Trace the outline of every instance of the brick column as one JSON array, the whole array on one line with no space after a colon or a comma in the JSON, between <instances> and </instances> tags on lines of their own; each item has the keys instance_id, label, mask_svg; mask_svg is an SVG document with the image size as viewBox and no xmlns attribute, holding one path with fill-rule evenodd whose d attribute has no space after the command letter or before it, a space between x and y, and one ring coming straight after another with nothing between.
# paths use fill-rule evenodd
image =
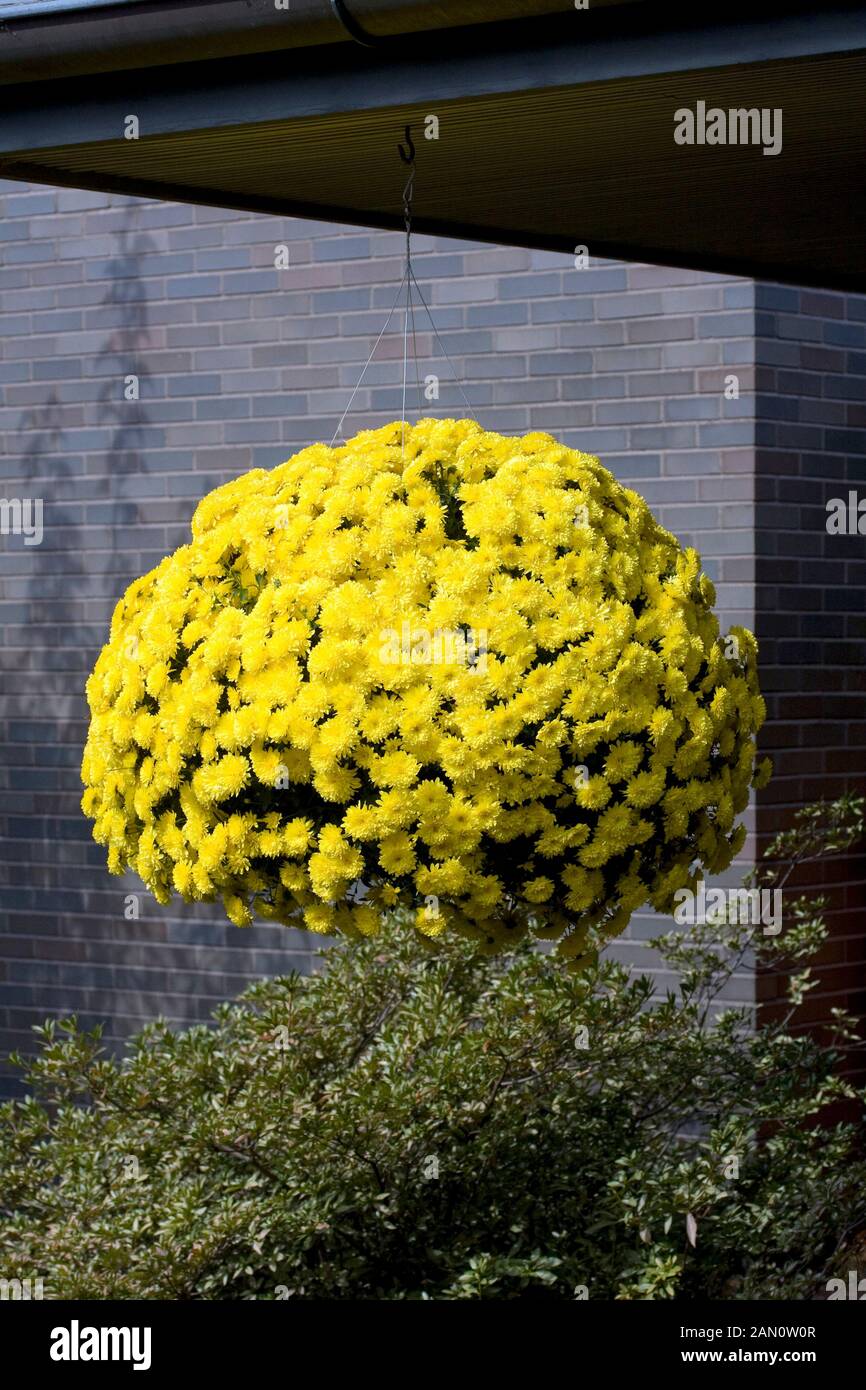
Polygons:
<instances>
[{"instance_id":1,"label":"brick column","mask_svg":"<svg viewBox=\"0 0 866 1390\"><path fill-rule=\"evenodd\" d=\"M862 534L828 534L827 501L854 495L866 501L866 297L758 284L756 288L756 438L755 442L756 624L769 717L763 740L775 763L775 776L758 798L758 825L762 841L790 822L795 810L806 802L866 786L866 515ZM866 867L862 850L817 866L799 883L804 891L821 890L829 894L831 936L820 962L819 985L797 1014L803 1024L821 1024L836 1005L866 1014ZM763 1017L777 1014L782 980L764 974L756 982Z\"/></svg>"}]
</instances>

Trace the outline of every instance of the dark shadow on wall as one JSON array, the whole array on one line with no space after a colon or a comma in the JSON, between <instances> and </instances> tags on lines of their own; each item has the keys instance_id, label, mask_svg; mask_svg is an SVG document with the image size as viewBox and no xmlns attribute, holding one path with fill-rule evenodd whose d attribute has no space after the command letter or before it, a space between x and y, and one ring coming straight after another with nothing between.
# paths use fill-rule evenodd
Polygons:
<instances>
[{"instance_id":1,"label":"dark shadow on wall","mask_svg":"<svg viewBox=\"0 0 866 1390\"><path fill-rule=\"evenodd\" d=\"M109 489L115 475L137 472L142 466L142 452L148 419L144 383L149 380L146 353L151 346L149 317L145 278L140 272L141 259L158 251L154 238L137 227L140 209L138 204L127 204L124 209L124 222L118 233L119 251L108 263L109 286L100 307L117 310L118 320L97 357L97 374L106 376L98 397L97 424L114 423L114 429L108 449ZM138 397L129 397L134 382Z\"/></svg>"},{"instance_id":2,"label":"dark shadow on wall","mask_svg":"<svg viewBox=\"0 0 866 1390\"><path fill-rule=\"evenodd\" d=\"M82 741L88 715L83 686L106 634L114 604L134 575L138 556L119 545L123 527L137 525L139 510L137 500L118 496L117 479L143 469L143 433L149 422L145 395L150 332L146 280L138 271L141 258L157 251L155 239L138 228L139 204L123 205L117 255L106 263L107 286L96 312L108 310L110 330L93 358L82 354L81 380L45 386L45 401L28 405L5 439L11 485L43 501L44 535L40 546L22 547L2 596L21 606L33 638L5 644L2 701L11 756L2 781L9 794L0 825L9 847L2 859L4 951L0 967L4 1007L0 1016L11 1045L25 1043L30 1026L48 1015L77 1011L97 976L82 928L86 921L91 938L105 941L104 958L109 964L125 894L135 886L107 878L104 850L93 842L79 808ZM132 375L139 381L138 399L124 399L125 381ZM63 993L61 982L81 962L81 980ZM47 987L41 973L53 967L55 988ZM106 913L106 889L119 907ZM99 434L109 426L108 443L99 446Z\"/></svg>"},{"instance_id":3,"label":"dark shadow on wall","mask_svg":"<svg viewBox=\"0 0 866 1390\"><path fill-rule=\"evenodd\" d=\"M52 388L45 405L35 405L23 414L16 431L11 437L13 444L16 437L26 440L21 454L23 481L29 481L41 471L41 460L47 456L56 458L58 473L69 477L73 471L70 461L63 459L64 406L59 399L56 388Z\"/></svg>"}]
</instances>

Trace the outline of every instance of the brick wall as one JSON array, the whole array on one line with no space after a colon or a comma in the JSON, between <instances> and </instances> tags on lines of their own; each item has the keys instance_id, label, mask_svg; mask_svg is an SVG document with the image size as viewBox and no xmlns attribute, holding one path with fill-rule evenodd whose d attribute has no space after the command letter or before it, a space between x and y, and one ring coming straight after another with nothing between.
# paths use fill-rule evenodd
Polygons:
<instances>
[{"instance_id":1,"label":"brick wall","mask_svg":"<svg viewBox=\"0 0 866 1390\"><path fill-rule=\"evenodd\" d=\"M756 288L756 362L757 416L755 463L757 553L755 579L756 626L760 634L762 683L770 712L764 740L774 759L775 777L758 798L758 826L764 837L789 824L796 808L821 796L835 796L866 781L866 536L827 533L829 499L866 498L866 300L862 297L759 284ZM836 1005L866 1015L866 880L862 851L811 869L796 882L802 890L829 894L831 936L819 961L818 986L797 1014L803 1025L825 1020ZM763 1016L777 1016L784 980L763 974L756 984Z\"/></svg>"},{"instance_id":2,"label":"brick wall","mask_svg":"<svg viewBox=\"0 0 866 1390\"><path fill-rule=\"evenodd\" d=\"M400 235L9 183L0 185L0 434L3 495L44 498L45 536L40 547L24 547L21 537L0 537L2 808L0 882L0 1050L28 1043L32 1022L74 1009L86 1021L105 1020L111 1045L158 1012L177 1022L200 1018L253 977L311 963L309 937L265 925L240 933L205 906L160 908L132 880L110 878L79 809L78 767L85 728L84 682L105 635L112 608L128 582L186 539L193 505L206 491L249 467L272 466L312 439L329 440L391 304L402 269ZM775 560L755 539L755 508L774 527L767 486L780 477L755 459L772 455L755 407L755 361L766 370L768 291L745 279L603 262L579 271L563 256L418 237L416 266L443 341L480 423L508 433L539 427L598 454L619 478L640 488L665 524L699 549L718 588L722 622L754 625L756 582L767 624L776 621L770 586ZM345 423L349 432L400 414L401 334L385 336ZM441 374L441 400L423 413L465 414L439 346L417 319L420 368ZM639 913L616 950L635 967L659 969L647 940L659 923ZM731 999L752 1002L755 982L747 966L731 987ZM757 399L772 420L776 393L764 379ZM124 377L140 378L141 400L124 401ZM725 399L722 387L730 372L739 377L739 399ZM289 246L289 269L274 269L274 247ZM127 920L128 894L139 892L140 920Z\"/></svg>"}]
</instances>

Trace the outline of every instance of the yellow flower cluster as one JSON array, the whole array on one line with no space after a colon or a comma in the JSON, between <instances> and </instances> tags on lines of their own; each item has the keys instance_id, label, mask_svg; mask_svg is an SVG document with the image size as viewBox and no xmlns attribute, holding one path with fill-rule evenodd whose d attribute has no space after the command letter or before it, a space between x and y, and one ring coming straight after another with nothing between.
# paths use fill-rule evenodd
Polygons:
<instances>
[{"instance_id":1,"label":"yellow flower cluster","mask_svg":"<svg viewBox=\"0 0 866 1390\"><path fill-rule=\"evenodd\" d=\"M255 470L205 496L192 519L192 540L127 589L87 687L92 717L82 765L84 809L115 873L132 866L160 901L221 897L230 920L244 926L258 915L323 933L374 934L383 911L408 905L422 934L458 929L491 950L529 934L558 941L561 955L578 964L593 946L624 928L633 910L647 901L669 912L675 891L727 866L745 838L735 821L756 778L754 736L765 715L755 672L756 641L744 628L721 638L699 558L659 525L640 496L618 484L597 460L538 432L516 439L485 432L475 421L428 420L363 432L343 447L311 446L272 471Z\"/></svg>"}]
</instances>

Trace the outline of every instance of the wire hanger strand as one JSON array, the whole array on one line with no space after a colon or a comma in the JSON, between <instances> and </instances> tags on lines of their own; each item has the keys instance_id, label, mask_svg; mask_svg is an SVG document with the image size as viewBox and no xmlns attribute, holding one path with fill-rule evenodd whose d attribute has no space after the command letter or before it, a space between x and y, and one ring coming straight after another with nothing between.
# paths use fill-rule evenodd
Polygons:
<instances>
[{"instance_id":1,"label":"wire hanger strand","mask_svg":"<svg viewBox=\"0 0 866 1390\"><path fill-rule=\"evenodd\" d=\"M411 256L412 210L416 170L416 150L410 127L407 123L404 134L405 144L398 142L397 148L400 159L409 169L402 196L405 237L405 256L403 273L387 318L370 352L330 442L333 447L377 349L391 322L405 286L405 302L403 313L402 381L401 400L401 459L405 457L406 405L408 370L408 351L411 321L412 353L415 371L419 417L422 409L422 398L416 335L414 291L427 316L435 338L447 362L470 417L472 409L454 364L436 327L431 310L415 274Z\"/></svg>"}]
</instances>

